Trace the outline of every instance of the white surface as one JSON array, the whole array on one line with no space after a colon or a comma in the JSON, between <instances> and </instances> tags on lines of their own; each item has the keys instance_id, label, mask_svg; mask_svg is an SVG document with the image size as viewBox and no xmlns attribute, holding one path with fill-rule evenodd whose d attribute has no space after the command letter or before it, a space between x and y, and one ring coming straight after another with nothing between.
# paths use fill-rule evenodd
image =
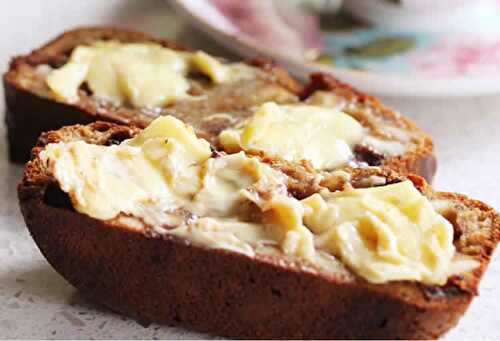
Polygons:
<instances>
[{"instance_id":1,"label":"white surface","mask_svg":"<svg viewBox=\"0 0 500 341\"><path fill-rule=\"evenodd\" d=\"M119 316L86 301L50 267L41 255L26 231L17 203L16 186L21 173L21 167L7 163L6 146L3 142L0 149L0 251L0 338L115 338L119 339L180 338L208 337L184 330L155 325L145 327L130 319ZM437 154L440 164L435 184L438 189L458 191L487 202L495 207L500 207L499 155L500 135L497 131L500 126L500 96L470 99L438 100L400 100L392 98L386 102L415 119L421 126L435 137ZM183 26L171 16L166 20L162 19L169 14L156 0L141 1L115 0L69 1L65 0L33 1L23 0L11 1L1 0L0 5L0 31L2 35L0 46L0 64L3 72L9 56L26 51L51 37L58 32L76 25L120 20L138 28L156 32L160 29L173 32L195 44L208 45L207 39L196 35L190 30L183 30ZM500 258L496 255L481 285L480 294L458 326L447 335L446 339L500 339L500 305L498 301L500 289L496 284L500 279ZM5 142L5 129L3 124L0 129L1 139ZM219 50L213 44L210 50ZM3 104L1 100L0 110L3 114Z\"/></svg>"}]
</instances>

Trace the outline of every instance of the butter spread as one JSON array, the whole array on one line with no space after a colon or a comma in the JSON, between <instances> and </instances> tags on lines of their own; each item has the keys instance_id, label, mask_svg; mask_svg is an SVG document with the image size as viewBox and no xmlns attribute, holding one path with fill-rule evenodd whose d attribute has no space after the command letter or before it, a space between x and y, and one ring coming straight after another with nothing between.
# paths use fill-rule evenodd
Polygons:
<instances>
[{"instance_id":1,"label":"butter spread","mask_svg":"<svg viewBox=\"0 0 500 341\"><path fill-rule=\"evenodd\" d=\"M148 201L154 198L170 198L169 190L163 180L162 175L155 170L142 152L140 148L123 146L114 146L108 147L92 145L79 141L74 142L51 144L43 151L41 157L50 160L53 174L59 181L62 190L68 193L75 209L98 219L110 219L122 212L131 213L137 202Z\"/></svg>"},{"instance_id":2,"label":"butter spread","mask_svg":"<svg viewBox=\"0 0 500 341\"><path fill-rule=\"evenodd\" d=\"M243 63L222 64L219 60L202 51L198 51L191 55L191 61L196 70L208 76L216 84L236 82L243 79L250 79L255 77L256 69Z\"/></svg>"},{"instance_id":3,"label":"butter spread","mask_svg":"<svg viewBox=\"0 0 500 341\"><path fill-rule=\"evenodd\" d=\"M156 119L138 135L117 146L100 146L88 144L81 141L48 145L40 154L59 183L62 190L68 193L75 209L95 218L106 220L115 218L121 213L141 218L144 222L154 227L157 232L167 232L179 236L188 233L194 241L203 240L208 246L229 248L228 243L233 243L230 249L248 253L249 245L242 243L240 239L252 241L252 248L271 241L280 244L283 240L285 253L298 256L311 254L314 249L312 235L301 223L301 207L299 202L288 196L285 182L287 177L269 166L241 153L212 158L208 142L197 138L192 128L172 116L164 116ZM263 218L256 221L247 213L252 211L250 204L261 208ZM180 209L189 211L191 217L189 223L175 216L175 212ZM220 226L228 226L235 223L243 229L238 233ZM251 236L269 236L255 240ZM222 238L221 234L229 235Z\"/></svg>"},{"instance_id":4,"label":"butter spread","mask_svg":"<svg viewBox=\"0 0 500 341\"><path fill-rule=\"evenodd\" d=\"M215 83L229 83L244 79L255 77L256 69L241 63L223 64L215 58L201 51L193 53L169 49L154 43L122 43L114 41L97 41L91 46L79 46L73 51L67 64L48 73L46 80L48 86L59 99L68 102L76 102L79 98L78 89L85 81L96 98L118 105L126 103L138 107L160 107L168 105L177 100L189 98L190 84L187 77L189 73L193 71L205 74Z\"/></svg>"},{"instance_id":5,"label":"butter spread","mask_svg":"<svg viewBox=\"0 0 500 341\"><path fill-rule=\"evenodd\" d=\"M369 122L368 126L375 126L386 137L382 137L378 134L372 134L371 129L366 127L365 135L361 144L372 148L379 153L389 156L395 156L403 154L413 142L412 141L413 137L417 137L413 131L397 126L394 121L384 118L384 115L378 115L377 111L362 104L349 100L341 95L334 92L317 90L305 100L305 104L327 107L340 111L351 113L361 121Z\"/></svg>"},{"instance_id":6,"label":"butter spread","mask_svg":"<svg viewBox=\"0 0 500 341\"><path fill-rule=\"evenodd\" d=\"M315 247L330 252L338 256L349 268L372 283L381 283L398 280L413 280L431 284L444 284L450 274L469 270L477 265L472 261L468 263L454 262L455 249L453 242L453 227L447 220L436 212L429 201L408 181L385 186L362 189L356 189L333 193L325 191L302 200L306 208L304 217L305 225L315 233Z\"/></svg>"},{"instance_id":7,"label":"butter spread","mask_svg":"<svg viewBox=\"0 0 500 341\"><path fill-rule=\"evenodd\" d=\"M361 141L363 136L362 126L352 117L344 113L324 107L305 105L280 105L270 102L262 105L251 118L247 121L241 129L230 129L222 132L218 138L225 151L232 152L243 150L249 152L262 152L272 156L279 156L289 161L308 160L316 169L331 169L343 165L353 157L352 147Z\"/></svg>"},{"instance_id":8,"label":"butter spread","mask_svg":"<svg viewBox=\"0 0 500 341\"><path fill-rule=\"evenodd\" d=\"M378 138L373 136L367 135L363 140L363 144L364 144L373 148L380 153L382 153L388 156L392 156L403 155L407 149L406 145L399 141L395 140L387 140Z\"/></svg>"},{"instance_id":9,"label":"butter spread","mask_svg":"<svg viewBox=\"0 0 500 341\"><path fill-rule=\"evenodd\" d=\"M208 142L195 136L192 128L172 117L166 116L157 119L135 137L113 146L97 146L80 141L50 144L39 154L63 190L68 193L75 209L94 218L113 221L125 222L134 218L131 228L135 230L148 226L157 233L174 235L207 247L223 249L251 256L258 254L283 254L327 271L338 271L342 263L355 273L370 282L381 283L397 280L413 280L431 284L444 284L450 274L469 270L478 264L469 259L457 259L453 241L453 229L450 223L435 211L428 200L409 181L380 187L329 192L325 189L301 201L287 194L287 176L243 152L212 157Z\"/></svg>"},{"instance_id":10,"label":"butter spread","mask_svg":"<svg viewBox=\"0 0 500 341\"><path fill-rule=\"evenodd\" d=\"M197 138L192 129L173 117L167 116L156 120L139 135L119 145L109 146L97 146L80 141L52 144L48 145L41 154L40 158L48 160L54 176L59 180L62 190L68 192L75 209L98 219L112 219L121 212L129 214L139 214L138 210L143 210L148 206L154 205L172 208L181 207L189 201L185 196L193 195L201 186L201 182L197 181L200 170L199 164L209 158L211 154L210 146L207 141Z\"/></svg>"}]
</instances>

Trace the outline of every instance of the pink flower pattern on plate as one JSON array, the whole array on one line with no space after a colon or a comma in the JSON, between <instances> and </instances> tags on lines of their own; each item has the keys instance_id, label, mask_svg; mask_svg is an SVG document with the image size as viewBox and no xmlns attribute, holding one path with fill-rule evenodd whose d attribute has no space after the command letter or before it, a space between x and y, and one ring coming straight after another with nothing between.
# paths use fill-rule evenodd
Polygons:
<instances>
[{"instance_id":1,"label":"pink flower pattern on plate","mask_svg":"<svg viewBox=\"0 0 500 341\"><path fill-rule=\"evenodd\" d=\"M494 39L485 41L484 37L458 37L456 38L444 38L424 52L416 53L409 58L410 62L415 68L415 72L430 77L465 76L475 77L475 76L496 75L500 75L500 40Z\"/></svg>"}]
</instances>

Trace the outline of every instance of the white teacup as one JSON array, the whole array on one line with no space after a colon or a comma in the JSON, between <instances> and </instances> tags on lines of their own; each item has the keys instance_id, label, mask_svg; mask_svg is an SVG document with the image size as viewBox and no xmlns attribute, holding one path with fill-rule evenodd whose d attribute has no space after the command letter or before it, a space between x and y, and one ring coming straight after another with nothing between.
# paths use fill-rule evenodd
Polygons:
<instances>
[{"instance_id":1,"label":"white teacup","mask_svg":"<svg viewBox=\"0 0 500 341\"><path fill-rule=\"evenodd\" d=\"M469 19L474 12L473 8L479 5L486 0L344 0L343 4L344 8L354 16L374 25L401 30L402 29L425 31L441 31L452 30L467 25Z\"/></svg>"}]
</instances>

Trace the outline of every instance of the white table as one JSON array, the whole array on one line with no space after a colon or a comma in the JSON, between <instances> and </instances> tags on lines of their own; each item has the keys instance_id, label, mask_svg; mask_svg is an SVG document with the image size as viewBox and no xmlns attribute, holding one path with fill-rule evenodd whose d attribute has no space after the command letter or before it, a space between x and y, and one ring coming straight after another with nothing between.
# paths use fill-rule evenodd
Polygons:
<instances>
[{"instance_id":1,"label":"white table","mask_svg":"<svg viewBox=\"0 0 500 341\"><path fill-rule=\"evenodd\" d=\"M195 338L204 336L185 330L156 325L142 326L133 320L117 315L84 300L77 291L52 269L42 256L28 234L18 208L16 186L21 174L21 167L7 163L6 145L2 142L0 150L0 259L0 338ZM499 154L500 140L500 96L468 99L417 100L413 99L384 99L387 103L411 117L435 137L439 169L434 185L437 189L461 192L486 202L495 207L500 208ZM2 37L0 48L0 67L3 72L11 55L25 52L70 27L85 24L119 23L155 33L178 37L194 46L208 47L212 52L222 52L220 48L186 27L180 19L174 17L161 0L89 0L81 1L53 0L49 1L29 0L4 1L0 1L0 30ZM480 287L480 295L474 302L460 324L447 335L447 339L500 339L500 304L498 300L500 289L494 283L500 280L500 259L498 255L491 264ZM5 142L5 127L1 125L0 138ZM3 103L0 103L0 112L3 112Z\"/></svg>"}]
</instances>

